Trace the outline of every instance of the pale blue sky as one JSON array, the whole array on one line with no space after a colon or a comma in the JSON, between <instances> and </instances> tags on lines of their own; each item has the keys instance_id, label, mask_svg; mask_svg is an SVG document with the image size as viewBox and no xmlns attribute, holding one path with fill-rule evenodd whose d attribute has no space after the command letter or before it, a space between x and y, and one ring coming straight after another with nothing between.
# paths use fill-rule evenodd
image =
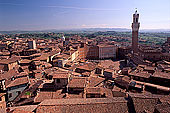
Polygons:
<instances>
[{"instance_id":1,"label":"pale blue sky","mask_svg":"<svg viewBox=\"0 0 170 113\"><path fill-rule=\"evenodd\" d=\"M141 29L170 29L170 0L0 0L0 30L35 30L56 29L60 29L83 28L94 28L98 27L107 28L131 28L132 15L135 11L135 8L137 8L140 16Z\"/></svg>"}]
</instances>

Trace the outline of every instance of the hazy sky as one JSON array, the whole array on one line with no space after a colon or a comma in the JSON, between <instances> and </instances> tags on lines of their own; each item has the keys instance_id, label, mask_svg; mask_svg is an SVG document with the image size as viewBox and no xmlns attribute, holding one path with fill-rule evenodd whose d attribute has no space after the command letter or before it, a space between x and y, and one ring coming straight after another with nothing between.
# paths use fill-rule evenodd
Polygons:
<instances>
[{"instance_id":1,"label":"hazy sky","mask_svg":"<svg viewBox=\"0 0 170 113\"><path fill-rule=\"evenodd\" d=\"M35 30L56 29L60 29L83 28L94 28L99 27L106 28L110 27L117 28L131 28L132 15L135 11L135 8L137 8L140 15L140 19L139 20L141 24L141 29L170 29L170 0L0 0L0 30Z\"/></svg>"}]
</instances>

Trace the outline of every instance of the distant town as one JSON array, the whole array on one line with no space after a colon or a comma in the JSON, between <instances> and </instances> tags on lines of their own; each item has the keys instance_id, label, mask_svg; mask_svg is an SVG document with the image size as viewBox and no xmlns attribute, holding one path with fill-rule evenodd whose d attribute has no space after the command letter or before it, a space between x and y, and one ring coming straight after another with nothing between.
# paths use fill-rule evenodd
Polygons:
<instances>
[{"instance_id":1,"label":"distant town","mask_svg":"<svg viewBox=\"0 0 170 113\"><path fill-rule=\"evenodd\" d=\"M140 26L139 14L136 10L132 16L133 18L131 26L133 30L129 31L80 31L76 32L72 31L63 32L23 33L17 33L1 32L0 37L0 113L78 113L158 113L170 113L170 32L139 32Z\"/></svg>"}]
</instances>

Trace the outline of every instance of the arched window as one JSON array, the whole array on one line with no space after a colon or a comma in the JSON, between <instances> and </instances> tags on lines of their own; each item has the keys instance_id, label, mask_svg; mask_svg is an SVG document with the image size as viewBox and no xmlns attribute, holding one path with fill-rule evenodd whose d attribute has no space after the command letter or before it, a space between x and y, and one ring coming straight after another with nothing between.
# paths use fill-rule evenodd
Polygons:
<instances>
[{"instance_id":1,"label":"arched window","mask_svg":"<svg viewBox=\"0 0 170 113\"><path fill-rule=\"evenodd\" d=\"M138 22L138 18L136 18L136 24Z\"/></svg>"}]
</instances>

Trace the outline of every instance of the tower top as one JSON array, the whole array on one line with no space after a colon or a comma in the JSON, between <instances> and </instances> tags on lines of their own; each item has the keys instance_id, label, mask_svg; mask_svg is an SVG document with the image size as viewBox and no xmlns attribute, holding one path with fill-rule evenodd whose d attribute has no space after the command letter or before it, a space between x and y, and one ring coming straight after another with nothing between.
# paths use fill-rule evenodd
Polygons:
<instances>
[{"instance_id":1,"label":"tower top","mask_svg":"<svg viewBox=\"0 0 170 113\"><path fill-rule=\"evenodd\" d=\"M135 13L137 16L137 8L135 8Z\"/></svg>"},{"instance_id":2,"label":"tower top","mask_svg":"<svg viewBox=\"0 0 170 113\"><path fill-rule=\"evenodd\" d=\"M64 41L65 41L65 37L63 33L62 36L62 38L60 38Z\"/></svg>"},{"instance_id":3,"label":"tower top","mask_svg":"<svg viewBox=\"0 0 170 113\"><path fill-rule=\"evenodd\" d=\"M137 11L137 8L134 9L136 9L134 14L133 15L133 20L132 27L134 31L137 31L138 30L140 25L139 20L139 15Z\"/></svg>"},{"instance_id":4,"label":"tower top","mask_svg":"<svg viewBox=\"0 0 170 113\"><path fill-rule=\"evenodd\" d=\"M137 7L135 13L136 15L138 11L137 12Z\"/></svg>"}]
</instances>

